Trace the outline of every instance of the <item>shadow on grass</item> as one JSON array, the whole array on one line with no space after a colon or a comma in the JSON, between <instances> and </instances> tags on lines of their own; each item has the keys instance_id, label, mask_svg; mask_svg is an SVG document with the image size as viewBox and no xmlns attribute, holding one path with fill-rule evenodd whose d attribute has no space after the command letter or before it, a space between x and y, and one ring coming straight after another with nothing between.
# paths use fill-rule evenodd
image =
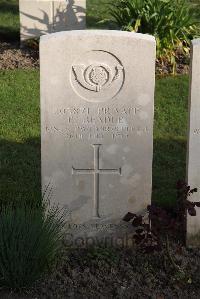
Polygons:
<instances>
[{"instance_id":1,"label":"shadow on grass","mask_svg":"<svg viewBox=\"0 0 200 299\"><path fill-rule=\"evenodd\" d=\"M185 180L186 174L186 158L187 144L186 140L177 138L175 139L169 138L163 139L155 138L154 143L153 176L152 197L152 203L156 204L156 206L162 207L166 213L167 217L161 218L155 217L156 219L152 220L152 227L161 228L161 235L165 236L166 230L166 219L168 219L168 225L172 220L173 226L170 224L167 230L169 237L177 242L178 240L181 244L185 245L186 239L186 214L182 211L184 211L184 207L179 205L177 201L177 180Z\"/></svg>"},{"instance_id":2,"label":"shadow on grass","mask_svg":"<svg viewBox=\"0 0 200 299\"><path fill-rule=\"evenodd\" d=\"M36 204L40 202L41 198L41 186L40 163L41 165L40 156L40 140L41 139L37 138L26 139L23 143L19 143L0 139L0 203L14 203L19 202L20 204L24 202L28 204Z\"/></svg>"},{"instance_id":3,"label":"shadow on grass","mask_svg":"<svg viewBox=\"0 0 200 299\"><path fill-rule=\"evenodd\" d=\"M10 42L19 40L20 36L19 31L19 6L18 1L13 1L1 0L0 5L0 40L3 41L8 41Z\"/></svg>"},{"instance_id":4,"label":"shadow on grass","mask_svg":"<svg viewBox=\"0 0 200 299\"><path fill-rule=\"evenodd\" d=\"M5 140L0 140L0 202L8 202L23 201L33 203L41 199L41 175L40 142L40 138L32 138L26 140L22 143L13 142ZM154 152L153 175L153 201L164 207L168 207L173 206L176 202L176 182L180 179L185 179L186 157L186 141L174 139L156 139L154 142Z\"/></svg>"},{"instance_id":5,"label":"shadow on grass","mask_svg":"<svg viewBox=\"0 0 200 299\"><path fill-rule=\"evenodd\" d=\"M0 12L3 13L10 13L18 15L19 13L19 7L18 3L10 3L10 1L1 1L0 6Z\"/></svg>"},{"instance_id":6,"label":"shadow on grass","mask_svg":"<svg viewBox=\"0 0 200 299\"><path fill-rule=\"evenodd\" d=\"M10 42L15 41L19 41L20 39L20 37L19 28L15 28L0 26L0 41L6 41Z\"/></svg>"},{"instance_id":7,"label":"shadow on grass","mask_svg":"<svg viewBox=\"0 0 200 299\"><path fill-rule=\"evenodd\" d=\"M181 139L154 139L154 150L153 173L153 188L152 197L153 201L164 207L173 206L176 202L176 184L179 179L185 180L186 174L186 152L187 144L185 140Z\"/></svg>"}]
</instances>

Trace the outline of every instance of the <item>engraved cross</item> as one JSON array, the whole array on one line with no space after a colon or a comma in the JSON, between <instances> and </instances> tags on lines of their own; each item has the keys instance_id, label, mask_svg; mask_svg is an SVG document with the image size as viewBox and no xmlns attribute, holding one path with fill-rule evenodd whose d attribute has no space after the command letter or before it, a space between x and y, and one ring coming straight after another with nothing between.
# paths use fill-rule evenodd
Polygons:
<instances>
[{"instance_id":1,"label":"engraved cross","mask_svg":"<svg viewBox=\"0 0 200 299\"><path fill-rule=\"evenodd\" d=\"M101 144L93 144L94 154L94 168L92 169L77 169L72 166L72 174L77 174L75 175L84 174L92 174L94 177L94 187L93 206L93 217L98 218L100 218L99 211L99 180L100 174L116 174L121 175L121 168L115 169L101 169L99 166L100 155L99 152Z\"/></svg>"}]
</instances>

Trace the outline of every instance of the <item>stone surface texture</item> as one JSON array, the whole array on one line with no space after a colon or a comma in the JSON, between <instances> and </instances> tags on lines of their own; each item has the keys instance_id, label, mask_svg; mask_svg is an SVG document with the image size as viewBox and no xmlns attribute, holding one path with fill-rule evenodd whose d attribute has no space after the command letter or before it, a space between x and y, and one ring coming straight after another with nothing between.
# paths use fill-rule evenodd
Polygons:
<instances>
[{"instance_id":1,"label":"stone surface texture","mask_svg":"<svg viewBox=\"0 0 200 299\"><path fill-rule=\"evenodd\" d=\"M189 108L189 120L188 143L187 168L187 181L191 188L198 188L198 192L191 196L191 201L200 201L200 39L192 40L191 51L191 64L190 85ZM193 217L188 215L187 220L187 244L193 246L200 245L200 211L197 207L197 216Z\"/></svg>"},{"instance_id":2,"label":"stone surface texture","mask_svg":"<svg viewBox=\"0 0 200 299\"><path fill-rule=\"evenodd\" d=\"M154 96L155 74L155 41L153 37L146 35L116 31L87 30L83 31L65 32L43 36L40 43L41 83L42 167L42 176L43 188L50 183L53 191L52 201L69 210L69 226L74 235L94 236L101 237L118 235L126 230L127 226L121 221L126 212L143 213L151 200L152 174Z\"/></svg>"},{"instance_id":3,"label":"stone surface texture","mask_svg":"<svg viewBox=\"0 0 200 299\"><path fill-rule=\"evenodd\" d=\"M26 39L36 38L48 33L52 33L61 31L72 30L76 30L85 29L86 25L85 14L86 16L86 0L61 0L57 1L43 0L19 0L20 8L20 31L21 41L28 40Z\"/></svg>"}]
</instances>

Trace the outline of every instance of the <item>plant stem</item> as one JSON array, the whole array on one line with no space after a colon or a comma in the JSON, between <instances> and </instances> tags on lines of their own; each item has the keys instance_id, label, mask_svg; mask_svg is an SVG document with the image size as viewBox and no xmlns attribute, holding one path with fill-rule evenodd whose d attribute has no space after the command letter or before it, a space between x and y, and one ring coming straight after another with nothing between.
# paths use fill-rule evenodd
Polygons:
<instances>
[{"instance_id":1,"label":"plant stem","mask_svg":"<svg viewBox=\"0 0 200 299\"><path fill-rule=\"evenodd\" d=\"M172 256L170 252L169 238L167 233L166 235L166 245L167 255L171 263L175 270L177 270L179 272L184 273L183 269L181 269L181 267L177 265Z\"/></svg>"}]
</instances>

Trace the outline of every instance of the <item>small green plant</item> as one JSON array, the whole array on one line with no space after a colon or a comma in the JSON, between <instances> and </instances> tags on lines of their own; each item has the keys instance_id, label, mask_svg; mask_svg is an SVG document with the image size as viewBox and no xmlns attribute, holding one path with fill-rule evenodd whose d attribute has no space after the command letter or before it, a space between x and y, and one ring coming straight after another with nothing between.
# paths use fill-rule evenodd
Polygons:
<instances>
[{"instance_id":1,"label":"small green plant","mask_svg":"<svg viewBox=\"0 0 200 299\"><path fill-rule=\"evenodd\" d=\"M45 203L42 208L20 206L14 207L6 206L1 208L0 215L0 282L1 286L16 289L20 289L24 287L32 285L51 266L55 259L61 244L61 240L63 235L64 222L64 212L60 211L57 207L48 208Z\"/></svg>"},{"instance_id":2,"label":"small green plant","mask_svg":"<svg viewBox=\"0 0 200 299\"><path fill-rule=\"evenodd\" d=\"M119 258L116 251L112 247L108 248L110 247L91 247L86 257L87 259L92 260L104 260L106 263L111 264L117 264L119 260Z\"/></svg>"},{"instance_id":3,"label":"small green plant","mask_svg":"<svg viewBox=\"0 0 200 299\"><path fill-rule=\"evenodd\" d=\"M157 44L157 57L163 64L166 60L173 65L173 72L175 72L176 60L177 53L189 54L190 40L198 36L199 36L199 26L188 0L116 0L116 3L111 3L111 14L115 21L122 30L131 31L155 36Z\"/></svg>"}]
</instances>

